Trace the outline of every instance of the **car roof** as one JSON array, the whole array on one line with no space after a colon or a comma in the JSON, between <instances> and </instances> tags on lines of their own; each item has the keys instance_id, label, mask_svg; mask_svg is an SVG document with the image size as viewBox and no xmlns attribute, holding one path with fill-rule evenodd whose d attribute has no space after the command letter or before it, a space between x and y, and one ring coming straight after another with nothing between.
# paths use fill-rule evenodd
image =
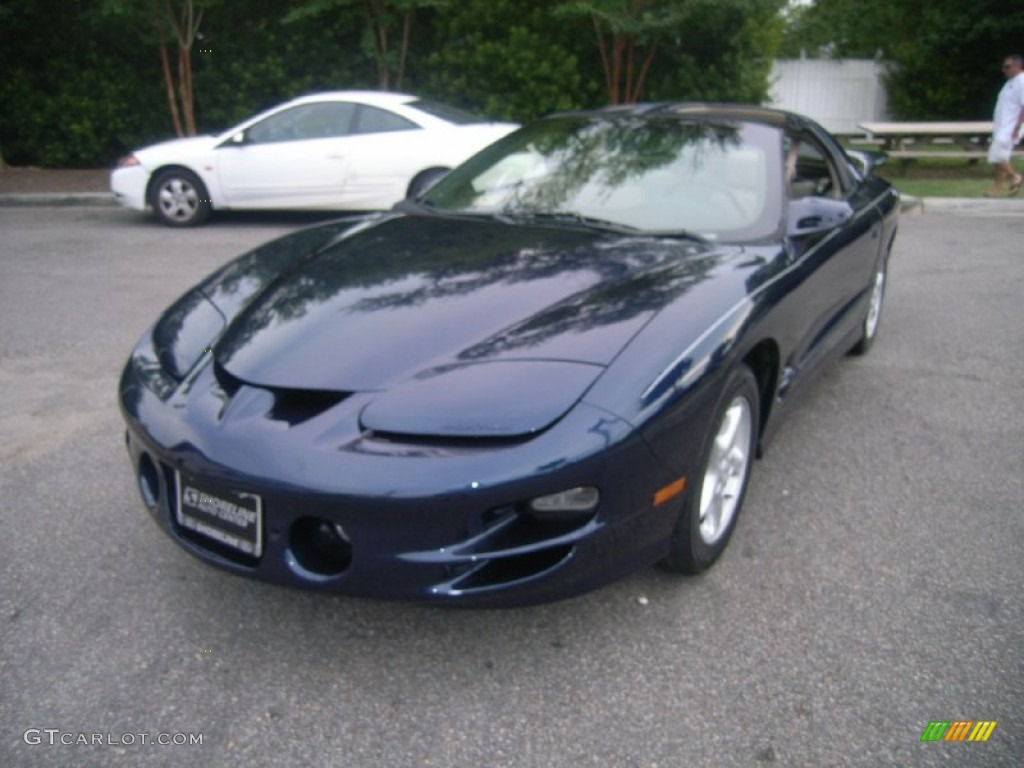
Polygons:
<instances>
[{"instance_id":1,"label":"car roof","mask_svg":"<svg viewBox=\"0 0 1024 768\"><path fill-rule=\"evenodd\" d=\"M373 106L387 107L406 104L415 101L419 98L409 94L393 92L365 90L346 90L342 91L329 91L306 94L292 100L289 104L298 104L310 102L335 100L342 101L356 101Z\"/></svg>"}]
</instances>

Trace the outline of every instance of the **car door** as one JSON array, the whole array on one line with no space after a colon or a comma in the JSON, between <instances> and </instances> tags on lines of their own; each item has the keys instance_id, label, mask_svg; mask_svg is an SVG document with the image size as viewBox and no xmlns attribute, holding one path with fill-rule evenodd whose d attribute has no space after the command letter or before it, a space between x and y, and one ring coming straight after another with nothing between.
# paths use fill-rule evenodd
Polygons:
<instances>
[{"instance_id":1,"label":"car door","mask_svg":"<svg viewBox=\"0 0 1024 768\"><path fill-rule=\"evenodd\" d=\"M414 175L437 164L435 156L440 156L439 147L434 146L438 137L411 120L386 109L363 104L358 107L353 124L350 145L350 164L344 192L347 207L368 209L387 208L405 197L407 187Z\"/></svg>"},{"instance_id":2,"label":"car door","mask_svg":"<svg viewBox=\"0 0 1024 768\"><path fill-rule=\"evenodd\" d=\"M247 127L240 135L236 134L217 148L217 170L219 182L227 205L234 208L291 208L337 206L344 186L350 160L348 144L356 105L348 102L317 102L294 106L271 115Z\"/></svg>"},{"instance_id":3,"label":"car door","mask_svg":"<svg viewBox=\"0 0 1024 768\"><path fill-rule=\"evenodd\" d=\"M786 189L791 218L797 207L795 203L803 198L822 198L831 208L842 212L842 220L827 228L810 234L790 236L788 243L798 284L791 299L793 321L790 354L785 363L787 384L810 372L850 336L861 320L860 300L870 282L880 250L882 220L876 204L866 198L859 180L851 174L838 149L830 145L825 137L809 130L789 130L786 136Z\"/></svg>"}]
</instances>

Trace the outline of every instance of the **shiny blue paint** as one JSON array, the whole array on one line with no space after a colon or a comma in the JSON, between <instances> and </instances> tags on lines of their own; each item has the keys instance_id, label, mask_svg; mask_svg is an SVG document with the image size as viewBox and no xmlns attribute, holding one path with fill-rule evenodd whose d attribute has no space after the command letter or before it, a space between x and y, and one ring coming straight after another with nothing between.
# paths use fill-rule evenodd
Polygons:
<instances>
[{"instance_id":1,"label":"shiny blue paint","mask_svg":"<svg viewBox=\"0 0 1024 768\"><path fill-rule=\"evenodd\" d=\"M133 467L150 458L159 468L160 494L153 517L181 546L206 561L234 572L295 587L472 605L510 604L557 599L590 589L663 558L678 517L678 503L653 506L654 491L698 469L700 451L721 380L742 361L753 365L765 393L763 439L800 385L856 341L875 267L887 254L896 227L897 197L880 179L854 180L851 172L850 219L831 231L787 239L785 221L769 241L716 244L568 227L412 213L340 220L276 240L222 268L175 304L140 341L123 372L120 391ZM186 535L173 520L175 469L262 496L265 510L265 552L258 562L243 562ZM314 575L297 565L291 537L297 522L312 515L340 523L352 541L352 564L338 575ZM527 513L529 499L580 485L597 486L602 496L594 513L574 520L538 520ZM791 115L792 124L814 133L844 163L839 148Z\"/></svg>"}]
</instances>

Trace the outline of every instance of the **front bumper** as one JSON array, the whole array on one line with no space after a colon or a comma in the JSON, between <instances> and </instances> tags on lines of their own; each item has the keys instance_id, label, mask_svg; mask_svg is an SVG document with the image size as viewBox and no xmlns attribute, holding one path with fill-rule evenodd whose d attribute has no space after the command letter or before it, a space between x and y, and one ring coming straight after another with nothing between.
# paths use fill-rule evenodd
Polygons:
<instances>
[{"instance_id":1,"label":"front bumper","mask_svg":"<svg viewBox=\"0 0 1024 768\"><path fill-rule=\"evenodd\" d=\"M551 601L584 592L658 560L666 554L678 507L672 503L653 507L653 492L670 474L626 421L582 403L546 432L525 442L456 441L434 445L381 438L359 430L357 395L318 416L291 425L274 418L272 406L214 410L218 385L212 363L202 364L164 401L144 384L130 361L121 381L121 405L128 424L127 447L146 507L160 527L188 552L210 564L241 575L287 586L373 597L412 599L464 605L511 605ZM263 504L263 552L252 559L177 523L177 471L260 496ZM598 485L602 497L596 509L584 515L545 518L529 511L528 500L580 485ZM340 525L351 548L343 563L325 566L316 555L317 521Z\"/></svg>"},{"instance_id":2,"label":"front bumper","mask_svg":"<svg viewBox=\"0 0 1024 768\"><path fill-rule=\"evenodd\" d=\"M116 168L111 175L111 189L119 203L124 206L136 210L145 211L147 206L146 191L150 177L150 172L140 165Z\"/></svg>"}]
</instances>

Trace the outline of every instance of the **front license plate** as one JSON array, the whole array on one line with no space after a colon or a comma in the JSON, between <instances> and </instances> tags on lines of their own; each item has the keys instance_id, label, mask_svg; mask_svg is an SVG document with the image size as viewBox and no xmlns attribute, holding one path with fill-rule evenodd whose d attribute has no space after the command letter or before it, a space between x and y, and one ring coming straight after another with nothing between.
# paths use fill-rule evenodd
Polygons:
<instances>
[{"instance_id":1,"label":"front license plate","mask_svg":"<svg viewBox=\"0 0 1024 768\"><path fill-rule=\"evenodd\" d=\"M208 483L178 471L176 475L177 497L177 521L183 528L203 535L252 557L260 557L262 553L262 501L260 496Z\"/></svg>"}]
</instances>

